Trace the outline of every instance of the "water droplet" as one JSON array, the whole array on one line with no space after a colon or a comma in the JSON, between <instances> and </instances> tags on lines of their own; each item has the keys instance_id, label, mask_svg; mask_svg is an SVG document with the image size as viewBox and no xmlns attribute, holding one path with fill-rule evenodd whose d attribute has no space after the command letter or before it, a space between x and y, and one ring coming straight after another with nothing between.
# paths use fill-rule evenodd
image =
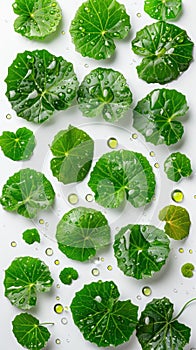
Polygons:
<instances>
[{"instance_id":1,"label":"water droplet","mask_svg":"<svg viewBox=\"0 0 196 350\"><path fill-rule=\"evenodd\" d=\"M66 311L70 310L69 309L69 306L65 306L64 309Z\"/></svg>"},{"instance_id":2,"label":"water droplet","mask_svg":"<svg viewBox=\"0 0 196 350\"><path fill-rule=\"evenodd\" d=\"M61 319L61 323L64 325L66 325L68 322L67 317L66 319L65 317Z\"/></svg>"},{"instance_id":3,"label":"water droplet","mask_svg":"<svg viewBox=\"0 0 196 350\"><path fill-rule=\"evenodd\" d=\"M45 250L45 254L48 256L52 256L53 254L53 249L52 248L48 248Z\"/></svg>"},{"instance_id":4,"label":"water droplet","mask_svg":"<svg viewBox=\"0 0 196 350\"><path fill-rule=\"evenodd\" d=\"M54 264L58 266L59 264L60 266L60 262L57 258L54 262Z\"/></svg>"},{"instance_id":5,"label":"water droplet","mask_svg":"<svg viewBox=\"0 0 196 350\"><path fill-rule=\"evenodd\" d=\"M61 340L57 338L55 341L55 343L59 345L60 343L61 345Z\"/></svg>"},{"instance_id":6,"label":"water droplet","mask_svg":"<svg viewBox=\"0 0 196 350\"><path fill-rule=\"evenodd\" d=\"M56 287L57 288L59 289L60 288L60 284L57 284Z\"/></svg>"},{"instance_id":7,"label":"water droplet","mask_svg":"<svg viewBox=\"0 0 196 350\"><path fill-rule=\"evenodd\" d=\"M64 308L62 304L57 304L54 306L54 310L57 314L61 314L64 310Z\"/></svg>"},{"instance_id":8,"label":"water droplet","mask_svg":"<svg viewBox=\"0 0 196 350\"><path fill-rule=\"evenodd\" d=\"M154 167L158 169L159 168L160 168L159 162L158 164L157 161L154 165Z\"/></svg>"},{"instance_id":9,"label":"water droplet","mask_svg":"<svg viewBox=\"0 0 196 350\"><path fill-rule=\"evenodd\" d=\"M104 257L102 257L100 258L101 262L104 262L105 261Z\"/></svg>"},{"instance_id":10,"label":"water droplet","mask_svg":"<svg viewBox=\"0 0 196 350\"><path fill-rule=\"evenodd\" d=\"M39 222L42 226L43 225L45 221L43 220L45 219L40 219Z\"/></svg>"},{"instance_id":11,"label":"water droplet","mask_svg":"<svg viewBox=\"0 0 196 350\"><path fill-rule=\"evenodd\" d=\"M92 194L87 194L85 198L87 202L92 202L94 198Z\"/></svg>"},{"instance_id":12,"label":"water droplet","mask_svg":"<svg viewBox=\"0 0 196 350\"><path fill-rule=\"evenodd\" d=\"M7 114L6 117L6 119L10 120L12 118L11 114Z\"/></svg>"},{"instance_id":13,"label":"water droplet","mask_svg":"<svg viewBox=\"0 0 196 350\"><path fill-rule=\"evenodd\" d=\"M189 253L192 254L193 254L193 250L191 249L189 249Z\"/></svg>"},{"instance_id":14,"label":"water droplet","mask_svg":"<svg viewBox=\"0 0 196 350\"><path fill-rule=\"evenodd\" d=\"M93 276L99 276L100 274L100 272L98 268L93 268L91 272Z\"/></svg>"},{"instance_id":15,"label":"water droplet","mask_svg":"<svg viewBox=\"0 0 196 350\"><path fill-rule=\"evenodd\" d=\"M59 295L58 297L57 295L56 300L59 301L60 299Z\"/></svg>"},{"instance_id":16,"label":"water droplet","mask_svg":"<svg viewBox=\"0 0 196 350\"><path fill-rule=\"evenodd\" d=\"M118 146L118 142L116 138L112 137L108 139L107 143L108 147L110 147L112 149L116 149Z\"/></svg>"},{"instance_id":17,"label":"water droplet","mask_svg":"<svg viewBox=\"0 0 196 350\"><path fill-rule=\"evenodd\" d=\"M152 291L150 287L149 286L145 286L144 288L143 286L142 293L146 296L150 296L152 293Z\"/></svg>"},{"instance_id":18,"label":"water droplet","mask_svg":"<svg viewBox=\"0 0 196 350\"><path fill-rule=\"evenodd\" d=\"M133 133L132 136L133 139L137 139L138 137L139 136L135 133Z\"/></svg>"},{"instance_id":19,"label":"water droplet","mask_svg":"<svg viewBox=\"0 0 196 350\"><path fill-rule=\"evenodd\" d=\"M149 153L151 157L155 157L155 153L156 152L152 151Z\"/></svg>"},{"instance_id":20,"label":"water droplet","mask_svg":"<svg viewBox=\"0 0 196 350\"><path fill-rule=\"evenodd\" d=\"M72 193L72 195L71 193L68 197L68 200L70 204L75 205L78 203L79 199L77 194Z\"/></svg>"},{"instance_id":21,"label":"water droplet","mask_svg":"<svg viewBox=\"0 0 196 350\"><path fill-rule=\"evenodd\" d=\"M88 64L84 64L85 69L86 68L89 68L89 65Z\"/></svg>"},{"instance_id":22,"label":"water droplet","mask_svg":"<svg viewBox=\"0 0 196 350\"><path fill-rule=\"evenodd\" d=\"M65 35L65 31L61 31L61 34L64 35Z\"/></svg>"},{"instance_id":23,"label":"water droplet","mask_svg":"<svg viewBox=\"0 0 196 350\"><path fill-rule=\"evenodd\" d=\"M171 197L173 201L179 203L183 201L184 197L184 195L182 191L177 189L175 190L171 193Z\"/></svg>"},{"instance_id":24,"label":"water droplet","mask_svg":"<svg viewBox=\"0 0 196 350\"><path fill-rule=\"evenodd\" d=\"M145 317L145 320L144 321L146 325L149 325L150 321L149 317Z\"/></svg>"},{"instance_id":25,"label":"water droplet","mask_svg":"<svg viewBox=\"0 0 196 350\"><path fill-rule=\"evenodd\" d=\"M179 292L177 290L177 289L174 288L173 291L175 293Z\"/></svg>"},{"instance_id":26,"label":"water droplet","mask_svg":"<svg viewBox=\"0 0 196 350\"><path fill-rule=\"evenodd\" d=\"M114 268L110 265L108 265L107 268L108 271L112 271L113 269Z\"/></svg>"},{"instance_id":27,"label":"water droplet","mask_svg":"<svg viewBox=\"0 0 196 350\"><path fill-rule=\"evenodd\" d=\"M11 247L16 247L17 245L18 244L14 241L11 242Z\"/></svg>"},{"instance_id":28,"label":"water droplet","mask_svg":"<svg viewBox=\"0 0 196 350\"><path fill-rule=\"evenodd\" d=\"M142 299L140 295L136 295L138 296L136 297L139 301L140 300Z\"/></svg>"},{"instance_id":29,"label":"water droplet","mask_svg":"<svg viewBox=\"0 0 196 350\"><path fill-rule=\"evenodd\" d=\"M137 13L137 17L140 18L141 18L141 13Z\"/></svg>"},{"instance_id":30,"label":"water droplet","mask_svg":"<svg viewBox=\"0 0 196 350\"><path fill-rule=\"evenodd\" d=\"M179 248L178 252L179 250L179 253L184 253L184 249L183 248Z\"/></svg>"}]
</instances>

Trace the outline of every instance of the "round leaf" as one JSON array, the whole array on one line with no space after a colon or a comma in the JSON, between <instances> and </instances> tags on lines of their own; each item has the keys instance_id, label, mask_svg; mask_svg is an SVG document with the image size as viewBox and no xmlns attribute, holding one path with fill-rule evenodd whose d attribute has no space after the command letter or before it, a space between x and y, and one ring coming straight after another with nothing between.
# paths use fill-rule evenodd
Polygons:
<instances>
[{"instance_id":1,"label":"round leaf","mask_svg":"<svg viewBox=\"0 0 196 350\"><path fill-rule=\"evenodd\" d=\"M185 96L179 92L175 90L163 89L155 89L144 98L138 102L134 110L133 117L133 124L134 128L138 130L145 137L146 141L150 142L156 145L165 143L166 145L170 145L175 143L179 141L184 133L184 129L180 121L176 120L180 117L183 117L188 110L187 102Z\"/></svg>"},{"instance_id":2,"label":"round leaf","mask_svg":"<svg viewBox=\"0 0 196 350\"><path fill-rule=\"evenodd\" d=\"M189 234L190 227L191 223L190 218L188 211L184 208L179 206L170 205L163 208L159 213L159 219L162 221L166 221L165 227L164 228L167 235L172 238L176 240L181 240L188 236Z\"/></svg>"},{"instance_id":3,"label":"round leaf","mask_svg":"<svg viewBox=\"0 0 196 350\"><path fill-rule=\"evenodd\" d=\"M191 332L190 328L180 323L176 320L172 319L173 311L173 305L168 298L163 298L161 299L154 299L149 303L147 305L145 309L141 314L140 320L137 326L137 331L136 335L141 345L143 350L161 350L166 349L179 350L183 350L185 346L189 341Z\"/></svg>"},{"instance_id":4,"label":"round leaf","mask_svg":"<svg viewBox=\"0 0 196 350\"><path fill-rule=\"evenodd\" d=\"M141 63L137 68L137 70L139 77L149 83L157 83L164 84L178 78L181 73L187 70L193 58L192 51L193 53L193 43L187 35L186 31L172 24L161 21L147 26L142 29L137 33L135 38L132 42L132 50L137 54L144 57Z\"/></svg>"},{"instance_id":5,"label":"round leaf","mask_svg":"<svg viewBox=\"0 0 196 350\"><path fill-rule=\"evenodd\" d=\"M132 94L129 88L123 75L117 71L111 69L101 68L97 68L90 72L84 79L79 88L78 93L78 101L79 107L85 117L94 117L102 115L105 120L109 122L113 122L123 117L127 110L129 109L132 102Z\"/></svg>"},{"instance_id":6,"label":"round leaf","mask_svg":"<svg viewBox=\"0 0 196 350\"><path fill-rule=\"evenodd\" d=\"M15 0L12 6L14 11L18 16L14 23L14 27L15 31L26 37L30 39L43 39L50 34L56 31L62 17L61 12L60 6L58 5L57 1L53 0L27 0L29 1L23 0Z\"/></svg>"},{"instance_id":7,"label":"round leaf","mask_svg":"<svg viewBox=\"0 0 196 350\"><path fill-rule=\"evenodd\" d=\"M107 221L104 215L100 212L90 208L80 207L73 209L65 214L58 224L57 228L56 237L58 244L59 249L68 257L74 260L84 261L89 259L96 254L96 250L106 246L110 243L110 229Z\"/></svg>"},{"instance_id":8,"label":"round leaf","mask_svg":"<svg viewBox=\"0 0 196 350\"><path fill-rule=\"evenodd\" d=\"M193 277L193 272L195 269L194 265L191 263L185 263L181 268L181 272L184 277L189 278Z\"/></svg>"},{"instance_id":9,"label":"round leaf","mask_svg":"<svg viewBox=\"0 0 196 350\"><path fill-rule=\"evenodd\" d=\"M34 229L28 229L24 231L22 236L24 241L28 244L30 245L36 242L40 243L40 236L38 231L35 227Z\"/></svg>"},{"instance_id":10,"label":"round leaf","mask_svg":"<svg viewBox=\"0 0 196 350\"><path fill-rule=\"evenodd\" d=\"M114 54L115 48L114 39L124 39L128 34L131 26L130 23L130 18L126 11L125 6L120 4L115 0L88 0L81 5L76 13L75 17L71 23L70 32L74 44L77 51L81 53L83 56L87 56L99 60L109 58Z\"/></svg>"},{"instance_id":11,"label":"round leaf","mask_svg":"<svg viewBox=\"0 0 196 350\"><path fill-rule=\"evenodd\" d=\"M74 268L68 267L69 268L64 268L60 273L59 277L62 283L67 285L71 285L71 284L73 280L77 280L78 278L78 273Z\"/></svg>"},{"instance_id":12,"label":"round leaf","mask_svg":"<svg viewBox=\"0 0 196 350\"><path fill-rule=\"evenodd\" d=\"M13 332L19 344L26 348L30 350L33 349L39 350L44 349L50 337L50 333L47 328L41 325L40 324L38 319L27 313L23 313L21 314L16 316L12 322L13 328Z\"/></svg>"},{"instance_id":13,"label":"round leaf","mask_svg":"<svg viewBox=\"0 0 196 350\"><path fill-rule=\"evenodd\" d=\"M182 0L145 0L144 7L145 12L151 16L153 18L159 20L166 20L175 19L180 13L182 9Z\"/></svg>"},{"instance_id":14,"label":"round leaf","mask_svg":"<svg viewBox=\"0 0 196 350\"><path fill-rule=\"evenodd\" d=\"M37 293L44 292L48 292L51 288L53 281L48 268L43 261L32 257L26 256L24 257L20 257L15 259L8 268L5 272L4 287L5 285L5 295L10 301L13 305L21 309L26 310L31 308L35 306L37 301Z\"/></svg>"},{"instance_id":15,"label":"round leaf","mask_svg":"<svg viewBox=\"0 0 196 350\"><path fill-rule=\"evenodd\" d=\"M20 117L32 122L39 123L43 122L53 115L55 110L66 110L71 104L76 95L78 84L77 78L74 72L72 63L68 62L61 57L57 57L53 55L46 50L36 50L34 51L26 51L23 53L19 53L16 58L8 69L8 75L5 80L7 87L6 95L16 113Z\"/></svg>"},{"instance_id":16,"label":"round leaf","mask_svg":"<svg viewBox=\"0 0 196 350\"><path fill-rule=\"evenodd\" d=\"M16 132L16 133L8 131L4 131L0 137L0 146L5 156L15 161L21 160L25 160L29 159L32 155L33 151L35 147L35 139L34 135L32 131L24 127L23 128L19 128Z\"/></svg>"},{"instance_id":17,"label":"round leaf","mask_svg":"<svg viewBox=\"0 0 196 350\"><path fill-rule=\"evenodd\" d=\"M121 150L104 154L97 162L91 174L90 180L88 184L95 194L95 200L101 205L108 208L116 208L120 206L126 198L134 207L139 207L143 206L151 201L155 190L155 177L151 166L146 158L142 154L126 150Z\"/></svg>"},{"instance_id":18,"label":"round leaf","mask_svg":"<svg viewBox=\"0 0 196 350\"><path fill-rule=\"evenodd\" d=\"M119 292L114 282L105 282L99 281L84 286L83 289L77 292L70 306L74 322L83 334L84 338L89 341L98 345L99 347L116 346L128 341L133 332L136 327L137 321L137 313L138 307L132 304L130 300L123 301L119 301Z\"/></svg>"},{"instance_id":19,"label":"round leaf","mask_svg":"<svg viewBox=\"0 0 196 350\"><path fill-rule=\"evenodd\" d=\"M139 279L150 277L156 272L160 270L165 263L168 256L170 250L169 245L169 240L166 235L165 232L153 226L147 225L128 225L125 227L123 227L115 237L114 248L114 252L118 263L118 267L123 271L125 275L133 277Z\"/></svg>"},{"instance_id":20,"label":"round leaf","mask_svg":"<svg viewBox=\"0 0 196 350\"><path fill-rule=\"evenodd\" d=\"M28 169L23 169L16 173L8 179L6 183L3 187L2 194L0 201L4 209L11 212L15 211L19 214L24 216L28 218L33 218L37 216L38 211L46 209L52 205L54 201L55 194L52 186L45 176L45 175L32 169L26 168Z\"/></svg>"},{"instance_id":21,"label":"round leaf","mask_svg":"<svg viewBox=\"0 0 196 350\"><path fill-rule=\"evenodd\" d=\"M90 169L93 157L94 147L94 142L87 133L75 127L69 126L68 130L62 130L55 136L51 146L51 150L55 158L51 159L51 169L55 177L60 181L66 184L82 181L87 175Z\"/></svg>"},{"instance_id":22,"label":"round leaf","mask_svg":"<svg viewBox=\"0 0 196 350\"><path fill-rule=\"evenodd\" d=\"M183 177L189 177L192 173L191 163L189 158L186 155L179 152L178 152L170 154L170 155L166 160L164 164L164 170L170 180L177 182Z\"/></svg>"}]
</instances>

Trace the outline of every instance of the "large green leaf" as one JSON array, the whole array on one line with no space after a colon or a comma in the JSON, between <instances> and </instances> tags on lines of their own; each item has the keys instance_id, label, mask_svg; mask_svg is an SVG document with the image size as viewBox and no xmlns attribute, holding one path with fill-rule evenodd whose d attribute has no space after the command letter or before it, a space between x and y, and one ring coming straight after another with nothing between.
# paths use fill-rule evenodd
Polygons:
<instances>
[{"instance_id":1,"label":"large green leaf","mask_svg":"<svg viewBox=\"0 0 196 350\"><path fill-rule=\"evenodd\" d=\"M16 132L16 133L8 131L4 131L0 137L0 146L5 156L15 161L21 160L25 160L29 159L32 155L33 151L35 147L35 138L33 132L25 127L21 128L19 128Z\"/></svg>"},{"instance_id":2,"label":"large green leaf","mask_svg":"<svg viewBox=\"0 0 196 350\"><path fill-rule=\"evenodd\" d=\"M24 216L28 218L33 218L37 216L38 211L46 209L52 205L54 201L55 194L52 186L45 176L45 175L32 169L26 168L28 169L23 169L16 173L8 179L6 183L3 187L2 194L0 201L4 209L11 212L15 211L19 214Z\"/></svg>"},{"instance_id":3,"label":"large green leaf","mask_svg":"<svg viewBox=\"0 0 196 350\"><path fill-rule=\"evenodd\" d=\"M160 270L165 263L168 256L170 250L169 245L169 240L165 232L153 226L147 225L131 225L131 224L124 227L119 231L115 237L114 248L114 252L118 263L118 267L123 271L125 275L134 277L140 279L150 277L156 272Z\"/></svg>"},{"instance_id":4,"label":"large green leaf","mask_svg":"<svg viewBox=\"0 0 196 350\"><path fill-rule=\"evenodd\" d=\"M13 332L19 344L26 348L30 350L39 350L44 349L50 337L50 333L47 328L40 324L38 319L27 313L23 313L18 315L17 315L12 322L13 328Z\"/></svg>"},{"instance_id":5,"label":"large green leaf","mask_svg":"<svg viewBox=\"0 0 196 350\"><path fill-rule=\"evenodd\" d=\"M179 141L184 133L184 129L180 121L176 120L180 117L184 116L188 109L186 98L183 94L175 90L163 89L156 89L151 92L144 98L138 102L134 110L133 117L133 126L145 137L146 141L150 142L156 145L165 143L166 145L170 145L175 143Z\"/></svg>"},{"instance_id":6,"label":"large green leaf","mask_svg":"<svg viewBox=\"0 0 196 350\"><path fill-rule=\"evenodd\" d=\"M50 34L56 31L62 17L60 7L56 0L15 0L12 6L15 13L19 15L16 19L14 23L14 27L15 31L30 39L43 39Z\"/></svg>"},{"instance_id":7,"label":"large green leaf","mask_svg":"<svg viewBox=\"0 0 196 350\"><path fill-rule=\"evenodd\" d=\"M164 84L178 78L181 73L187 70L193 58L192 51L193 53L193 43L187 35L186 31L172 24L160 21L145 27L138 32L137 33L135 38L132 42L132 50L137 54L144 57L141 63L137 68L139 77L149 83L157 83Z\"/></svg>"},{"instance_id":8,"label":"large green leaf","mask_svg":"<svg viewBox=\"0 0 196 350\"><path fill-rule=\"evenodd\" d=\"M86 285L78 292L76 294L70 306L74 322L83 334L84 338L92 343L96 343L99 347L116 346L128 341L133 332L136 327L137 321L137 313L138 307L132 304L130 300L122 301L118 300L120 295L116 285L112 282L104 282L100 281Z\"/></svg>"},{"instance_id":9,"label":"large green leaf","mask_svg":"<svg viewBox=\"0 0 196 350\"><path fill-rule=\"evenodd\" d=\"M125 6L120 4L115 0L88 0L80 6L71 24L70 31L76 50L80 52L83 56L87 56L99 60L109 58L114 54L115 48L114 39L124 39L128 34L131 26L130 23L130 18L126 11Z\"/></svg>"},{"instance_id":10,"label":"large green leaf","mask_svg":"<svg viewBox=\"0 0 196 350\"><path fill-rule=\"evenodd\" d=\"M123 117L127 110L129 109L132 102L132 94L126 82L126 80L122 74L112 69L100 68L96 68L87 75L84 79L79 88L78 93L78 99L79 107L85 117L94 117L102 115L105 120L109 122L113 122Z\"/></svg>"},{"instance_id":11,"label":"large green leaf","mask_svg":"<svg viewBox=\"0 0 196 350\"><path fill-rule=\"evenodd\" d=\"M96 254L96 250L106 246L110 243L110 229L107 221L104 215L100 212L90 208L79 207L73 209L64 215L58 224L57 228L56 237L58 244L59 249L66 255L70 258L75 260L84 261L89 259Z\"/></svg>"},{"instance_id":12,"label":"large green leaf","mask_svg":"<svg viewBox=\"0 0 196 350\"><path fill-rule=\"evenodd\" d=\"M180 13L182 9L182 0L145 0L144 7L145 12L149 14L152 18L159 20L166 20L175 19Z\"/></svg>"},{"instance_id":13,"label":"large green leaf","mask_svg":"<svg viewBox=\"0 0 196 350\"><path fill-rule=\"evenodd\" d=\"M165 160L164 165L164 170L166 173L168 178L173 181L177 182L183 177L189 177L192 173L191 163L189 158L186 155L179 152L175 152L175 153L170 154L168 158Z\"/></svg>"},{"instance_id":14,"label":"large green leaf","mask_svg":"<svg viewBox=\"0 0 196 350\"><path fill-rule=\"evenodd\" d=\"M74 72L72 63L68 62L62 57L57 57L46 50L36 50L34 51L26 51L23 53L19 53L16 58L8 69L8 74L5 80L7 87L6 95L18 116L27 120L37 123L41 123L48 119L53 114L55 110L63 110L68 108L71 104L76 95L78 84L77 78Z\"/></svg>"},{"instance_id":15,"label":"large green leaf","mask_svg":"<svg viewBox=\"0 0 196 350\"><path fill-rule=\"evenodd\" d=\"M68 130L62 130L55 136L51 146L51 150L55 158L51 159L51 169L55 177L60 181L66 184L82 181L87 175L90 169L93 157L94 147L94 142L89 135L82 130L75 127L69 126Z\"/></svg>"},{"instance_id":16,"label":"large green leaf","mask_svg":"<svg viewBox=\"0 0 196 350\"><path fill-rule=\"evenodd\" d=\"M26 256L14 259L11 264L5 272L4 287L5 285L5 295L10 301L13 305L21 309L26 310L31 308L35 306L37 301L37 293L44 292L48 292L51 288L53 281L49 269L44 262L36 258Z\"/></svg>"},{"instance_id":17,"label":"large green leaf","mask_svg":"<svg viewBox=\"0 0 196 350\"><path fill-rule=\"evenodd\" d=\"M137 331L136 335L141 345L143 350L183 350L185 346L189 341L191 332L190 328L180 323L175 319L172 318L173 314L173 305L168 298L163 298L161 299L154 299L149 303L147 305L145 309L141 314L140 320L137 326Z\"/></svg>"},{"instance_id":18,"label":"large green leaf","mask_svg":"<svg viewBox=\"0 0 196 350\"><path fill-rule=\"evenodd\" d=\"M159 219L162 221L166 221L165 227L164 228L167 235L172 238L176 240L180 240L183 239L189 235L190 226L191 224L190 217L188 212L185 208L178 206L171 205L163 208L159 213Z\"/></svg>"},{"instance_id":19,"label":"large green leaf","mask_svg":"<svg viewBox=\"0 0 196 350\"><path fill-rule=\"evenodd\" d=\"M102 206L110 208L118 208L126 198L134 207L139 207L143 206L151 201L155 190L155 177L151 166L146 158L142 154L126 150L121 150L104 154L97 162L91 174L89 183L88 184L95 194L95 200Z\"/></svg>"}]
</instances>

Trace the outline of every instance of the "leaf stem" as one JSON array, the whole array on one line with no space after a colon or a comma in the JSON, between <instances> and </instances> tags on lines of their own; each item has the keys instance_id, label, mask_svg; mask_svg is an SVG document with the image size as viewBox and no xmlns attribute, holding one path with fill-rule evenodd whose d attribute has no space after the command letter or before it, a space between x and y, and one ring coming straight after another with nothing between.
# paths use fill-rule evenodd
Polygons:
<instances>
[{"instance_id":1,"label":"leaf stem","mask_svg":"<svg viewBox=\"0 0 196 350\"><path fill-rule=\"evenodd\" d=\"M55 323L49 322L45 322L40 324L41 326L44 325L55 325Z\"/></svg>"},{"instance_id":2,"label":"leaf stem","mask_svg":"<svg viewBox=\"0 0 196 350\"><path fill-rule=\"evenodd\" d=\"M174 317L172 321L174 321L178 319L187 307L188 305L194 301L196 301L196 298L192 298L194 299L189 300L182 308L175 318Z\"/></svg>"}]
</instances>

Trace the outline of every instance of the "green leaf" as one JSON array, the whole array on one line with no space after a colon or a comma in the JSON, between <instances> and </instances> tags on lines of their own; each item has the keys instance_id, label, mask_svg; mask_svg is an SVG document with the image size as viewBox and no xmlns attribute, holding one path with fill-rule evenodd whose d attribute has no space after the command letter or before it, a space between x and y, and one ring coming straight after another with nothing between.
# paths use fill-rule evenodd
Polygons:
<instances>
[{"instance_id":1,"label":"green leaf","mask_svg":"<svg viewBox=\"0 0 196 350\"><path fill-rule=\"evenodd\" d=\"M14 13L18 15L14 23L14 30L24 36L30 39L43 39L50 34L56 31L62 18L61 10L59 4L54 0L27 0L29 1L23 0L15 0L12 6L13 6Z\"/></svg>"},{"instance_id":2,"label":"green leaf","mask_svg":"<svg viewBox=\"0 0 196 350\"><path fill-rule=\"evenodd\" d=\"M116 47L114 41L116 39L124 39L128 34L131 28L129 15L126 12L125 6L119 3L115 0L88 0L81 5L76 13L75 17L71 23L70 32L74 44L77 51L81 53L83 56L87 56L99 60L109 58L113 55Z\"/></svg>"},{"instance_id":3,"label":"green leaf","mask_svg":"<svg viewBox=\"0 0 196 350\"><path fill-rule=\"evenodd\" d=\"M33 132L25 127L21 128L19 128L16 132L16 133L8 131L4 131L0 137L0 146L5 156L15 161L21 160L25 160L29 159L32 155L33 151L35 147L35 138Z\"/></svg>"},{"instance_id":4,"label":"green leaf","mask_svg":"<svg viewBox=\"0 0 196 350\"><path fill-rule=\"evenodd\" d=\"M194 265L191 263L185 263L181 268L181 272L184 277L189 278L193 277L193 272L195 269Z\"/></svg>"},{"instance_id":5,"label":"green leaf","mask_svg":"<svg viewBox=\"0 0 196 350\"><path fill-rule=\"evenodd\" d=\"M192 173L191 163L189 158L186 155L179 152L177 152L170 154L170 155L166 160L164 163L164 170L167 175L168 179L177 182L183 177L189 177Z\"/></svg>"},{"instance_id":6,"label":"green leaf","mask_svg":"<svg viewBox=\"0 0 196 350\"><path fill-rule=\"evenodd\" d=\"M184 208L179 206L170 205L163 208L159 213L159 219L162 221L166 221L165 227L164 228L167 235L172 238L176 240L181 240L188 236L189 234L190 227L191 223L190 218L188 211Z\"/></svg>"},{"instance_id":7,"label":"green leaf","mask_svg":"<svg viewBox=\"0 0 196 350\"><path fill-rule=\"evenodd\" d=\"M91 174L89 183L88 184L95 194L95 199L99 205L109 208L117 208L124 202L125 198L135 207L139 207L143 206L151 201L155 190L155 177L151 166L146 158L142 154L126 150L122 150L118 151L115 151L104 154L97 162Z\"/></svg>"},{"instance_id":8,"label":"green leaf","mask_svg":"<svg viewBox=\"0 0 196 350\"><path fill-rule=\"evenodd\" d=\"M156 145L163 144L170 145L175 143L179 141L184 133L184 129L180 121L176 120L180 117L182 117L187 113L188 109L187 101L185 96L179 92L175 90L163 89L156 89L151 92L144 98L138 102L134 110L133 117L133 124L134 128L138 130L145 137L146 141L150 142Z\"/></svg>"},{"instance_id":9,"label":"green leaf","mask_svg":"<svg viewBox=\"0 0 196 350\"><path fill-rule=\"evenodd\" d=\"M38 231L35 227L34 229L28 229L23 232L23 236L22 236L24 241L28 244L30 245L36 242L40 243L40 236Z\"/></svg>"},{"instance_id":10,"label":"green leaf","mask_svg":"<svg viewBox=\"0 0 196 350\"><path fill-rule=\"evenodd\" d=\"M118 263L118 267L123 271L125 275L135 277L133 278L140 279L150 277L156 272L160 270L165 263L168 256L170 250L169 245L169 240L165 232L153 226L147 225L131 225L131 224L124 227L119 231L115 237L115 241L113 246L116 259Z\"/></svg>"},{"instance_id":11,"label":"green leaf","mask_svg":"<svg viewBox=\"0 0 196 350\"><path fill-rule=\"evenodd\" d=\"M58 224L56 233L56 237L58 244L59 249L68 257L74 260L84 261L89 259L96 254L96 250L109 245L110 241L110 229L107 221L104 215L100 212L90 208L80 207L73 209L64 215Z\"/></svg>"},{"instance_id":12,"label":"green leaf","mask_svg":"<svg viewBox=\"0 0 196 350\"><path fill-rule=\"evenodd\" d=\"M51 146L51 150L55 158L52 159L50 165L53 175L60 181L66 184L82 181L87 175L90 169L92 162L94 150L94 142L89 135L82 130L75 127L69 126L68 130L62 130L55 136Z\"/></svg>"},{"instance_id":13,"label":"green leaf","mask_svg":"<svg viewBox=\"0 0 196 350\"><path fill-rule=\"evenodd\" d=\"M5 272L4 287L5 285L5 295L10 301L13 305L21 309L26 310L31 308L35 306L37 301L37 293L44 292L48 292L51 288L53 281L49 269L44 262L36 258L26 256L14 259L11 264Z\"/></svg>"},{"instance_id":14,"label":"green leaf","mask_svg":"<svg viewBox=\"0 0 196 350\"><path fill-rule=\"evenodd\" d=\"M38 123L42 123L54 114L55 110L66 110L71 104L76 95L78 84L77 78L74 72L72 63L68 62L62 57L57 57L46 50L36 50L34 51L27 51L18 54L16 58L8 69L8 74L5 80L7 87L6 95L12 106L18 116L32 122Z\"/></svg>"},{"instance_id":15,"label":"green leaf","mask_svg":"<svg viewBox=\"0 0 196 350\"><path fill-rule=\"evenodd\" d=\"M145 12L151 16L153 18L159 20L167 20L174 19L179 15L182 10L182 0L145 0L144 7Z\"/></svg>"},{"instance_id":16,"label":"green leaf","mask_svg":"<svg viewBox=\"0 0 196 350\"><path fill-rule=\"evenodd\" d=\"M180 323L176 319L172 319L173 313L173 305L168 298L163 298L161 299L154 299L149 303L147 305L145 309L141 314L139 322L137 326L137 331L136 335L141 345L143 350L172 350L183 350L185 345L189 342L191 332L190 328Z\"/></svg>"},{"instance_id":17,"label":"green leaf","mask_svg":"<svg viewBox=\"0 0 196 350\"><path fill-rule=\"evenodd\" d=\"M157 83L164 84L178 78L181 73L187 70L193 58L192 51L193 53L193 43L186 33L186 31L172 24L161 21L146 26L137 33L135 38L132 42L132 50L137 54L144 57L141 63L137 68L137 70L139 77L149 83Z\"/></svg>"},{"instance_id":18,"label":"green leaf","mask_svg":"<svg viewBox=\"0 0 196 350\"><path fill-rule=\"evenodd\" d=\"M9 178L6 183L3 187L2 194L0 201L4 209L11 212L15 211L19 214L28 218L33 218L37 216L38 211L47 209L49 207L53 204L55 195L53 188L51 184L45 175L32 169L26 168L28 169L22 169Z\"/></svg>"},{"instance_id":19,"label":"green leaf","mask_svg":"<svg viewBox=\"0 0 196 350\"><path fill-rule=\"evenodd\" d=\"M85 117L94 117L102 115L105 120L109 122L113 122L123 117L129 108L132 102L132 94L126 82L126 80L122 74L112 69L100 68L96 68L87 75L84 79L79 88L78 93L78 101L79 107Z\"/></svg>"},{"instance_id":20,"label":"green leaf","mask_svg":"<svg viewBox=\"0 0 196 350\"><path fill-rule=\"evenodd\" d=\"M74 322L83 334L84 338L89 341L96 344L100 347L117 346L128 341L133 332L136 327L137 321L137 314L138 308L136 305L132 304L130 300L122 301L118 300L120 295L117 287L113 282L109 281L105 282L100 281L86 285L78 292L76 294L70 306Z\"/></svg>"},{"instance_id":21,"label":"green leaf","mask_svg":"<svg viewBox=\"0 0 196 350\"><path fill-rule=\"evenodd\" d=\"M77 280L78 278L78 273L74 268L68 267L69 268L64 268L60 273L59 277L62 283L64 284L71 285L71 284L73 280Z\"/></svg>"},{"instance_id":22,"label":"green leaf","mask_svg":"<svg viewBox=\"0 0 196 350\"><path fill-rule=\"evenodd\" d=\"M22 314L16 316L12 322L13 328L13 332L19 344L28 349L31 350L31 349L38 350L44 349L51 335L47 328L40 324L38 319L27 313L20 313Z\"/></svg>"}]
</instances>

